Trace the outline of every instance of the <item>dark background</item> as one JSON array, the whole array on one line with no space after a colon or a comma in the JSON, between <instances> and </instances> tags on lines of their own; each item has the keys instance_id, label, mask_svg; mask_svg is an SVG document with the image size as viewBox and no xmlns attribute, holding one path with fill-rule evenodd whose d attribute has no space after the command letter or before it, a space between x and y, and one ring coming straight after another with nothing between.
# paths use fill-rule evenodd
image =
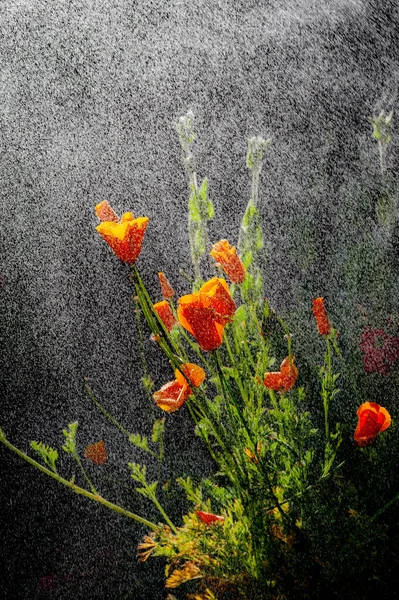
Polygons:
<instances>
[{"instance_id":1,"label":"dark background","mask_svg":"<svg viewBox=\"0 0 399 600\"><path fill-rule=\"evenodd\" d=\"M61 448L63 427L78 419L80 448L105 438L110 459L103 468L87 467L97 484L107 486L108 497L139 513L158 518L142 498L132 494L127 461L145 461L145 456L105 421L84 393L83 377L88 376L100 399L131 432L149 433L152 413L140 383L141 367L127 266L117 260L96 232L95 205L106 197L119 213L129 210L151 218L138 264L155 300L160 299L156 273L164 270L179 295L189 291L177 269L191 270L187 234L187 183L174 122L190 108L195 113L197 137L195 149L199 177L208 176L216 214L209 233L213 242L225 237L235 244L240 221L250 193L250 177L245 165L246 139L253 134L273 137L261 177L261 208L269 258L265 267L268 295L275 307L285 312L299 303L308 308L313 295L327 295L334 315L334 298L339 302L340 281L332 275L339 236L352 234L342 226L342 205L345 194L359 178L372 188L379 182L378 152L367 117L395 107L399 65L399 23L397 1L344 0L227 1L192 0L148 1L13 0L0 2L1 344L1 425L10 441L26 451L32 438ZM2 528L0 536L5 564L0 581L0 594L5 598L164 598L162 564L154 560L140 566L135 550L145 530L61 487L1 447ZM159 479L166 482L173 471L180 474L208 472L211 468L185 410L167 417L167 464ZM171 377L166 365L150 345L152 374L158 387ZM396 118L388 163L389 171L395 173L398 155ZM62 457L63 474L72 476L70 457ZM171 495L170 501L178 514L182 503ZM306 280L305 292L299 295L297 282ZM118 489L109 478L117 478L126 486Z\"/></svg>"}]
</instances>

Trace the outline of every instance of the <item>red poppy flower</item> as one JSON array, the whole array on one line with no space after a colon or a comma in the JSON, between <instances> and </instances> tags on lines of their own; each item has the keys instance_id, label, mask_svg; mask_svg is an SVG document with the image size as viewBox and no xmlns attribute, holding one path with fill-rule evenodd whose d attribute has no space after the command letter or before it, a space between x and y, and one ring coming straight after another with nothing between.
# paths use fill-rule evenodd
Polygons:
<instances>
[{"instance_id":1,"label":"red poppy flower","mask_svg":"<svg viewBox=\"0 0 399 600\"><path fill-rule=\"evenodd\" d=\"M203 351L211 351L221 345L224 327L227 323L231 321L236 308L235 304L229 293L229 290L225 279L214 278L204 284L198 292L181 297L178 302L178 318L181 325L195 337Z\"/></svg>"},{"instance_id":2,"label":"red poppy flower","mask_svg":"<svg viewBox=\"0 0 399 600\"><path fill-rule=\"evenodd\" d=\"M95 464L100 465L104 464L107 460L107 455L105 447L105 441L100 441L93 444L88 445L85 450L84 454L85 458L86 458Z\"/></svg>"},{"instance_id":3,"label":"red poppy flower","mask_svg":"<svg viewBox=\"0 0 399 600\"><path fill-rule=\"evenodd\" d=\"M318 331L322 335L328 335L331 330L331 325L328 318L324 304L324 299L321 297L312 300L312 310L315 318Z\"/></svg>"},{"instance_id":4,"label":"red poppy flower","mask_svg":"<svg viewBox=\"0 0 399 600\"><path fill-rule=\"evenodd\" d=\"M153 309L156 311L166 328L168 332L172 329L176 321L169 303L165 300L157 303L153 305Z\"/></svg>"},{"instance_id":5,"label":"red poppy flower","mask_svg":"<svg viewBox=\"0 0 399 600\"><path fill-rule=\"evenodd\" d=\"M158 272L158 275L161 287L161 292L164 299L169 299L173 297L174 297L175 293L167 278L166 277L163 272Z\"/></svg>"},{"instance_id":6,"label":"red poppy flower","mask_svg":"<svg viewBox=\"0 0 399 600\"><path fill-rule=\"evenodd\" d=\"M294 363L295 357L291 356L284 359L281 364L279 372L271 372L265 373L264 382L265 386L269 389L280 392L286 392L293 388L296 382L298 375L298 369Z\"/></svg>"},{"instance_id":7,"label":"red poppy flower","mask_svg":"<svg viewBox=\"0 0 399 600\"><path fill-rule=\"evenodd\" d=\"M152 395L158 407L167 412L174 412L180 408L192 393L190 385L194 387L199 387L204 380L206 375L204 370L200 367L191 363L184 363L180 368L175 370L175 380L166 384L158 391Z\"/></svg>"},{"instance_id":8,"label":"red poppy flower","mask_svg":"<svg viewBox=\"0 0 399 600\"><path fill-rule=\"evenodd\" d=\"M204 522L206 525L210 525L218 522L224 525L225 517L201 511L196 511L196 514L200 520Z\"/></svg>"},{"instance_id":9,"label":"red poppy flower","mask_svg":"<svg viewBox=\"0 0 399 600\"><path fill-rule=\"evenodd\" d=\"M388 428L391 423L391 417L387 410L376 403L370 402L366 402L360 406L357 412L358 418L358 423L354 435L354 439L358 446L364 447L374 442L378 434Z\"/></svg>"},{"instance_id":10,"label":"red poppy flower","mask_svg":"<svg viewBox=\"0 0 399 600\"><path fill-rule=\"evenodd\" d=\"M140 253L145 232L149 219L145 217L134 218L131 212L124 213L119 221L114 221L117 216L106 200L96 206L96 213L102 222L98 225L96 229L108 244L116 255L123 261L129 263L134 263L137 259ZM103 220L106 218L111 220Z\"/></svg>"},{"instance_id":11,"label":"red poppy flower","mask_svg":"<svg viewBox=\"0 0 399 600\"><path fill-rule=\"evenodd\" d=\"M245 268L236 251L236 247L231 247L227 240L222 240L215 244L214 244L210 253L213 258L218 262L226 274L233 283L241 283L244 281L246 273Z\"/></svg>"}]
</instances>

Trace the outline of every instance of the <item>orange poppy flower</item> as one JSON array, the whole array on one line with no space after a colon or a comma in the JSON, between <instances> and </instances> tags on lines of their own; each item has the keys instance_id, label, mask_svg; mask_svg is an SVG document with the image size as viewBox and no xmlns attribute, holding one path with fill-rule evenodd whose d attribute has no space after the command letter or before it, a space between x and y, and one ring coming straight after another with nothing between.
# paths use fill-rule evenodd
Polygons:
<instances>
[{"instance_id":1,"label":"orange poppy flower","mask_svg":"<svg viewBox=\"0 0 399 600\"><path fill-rule=\"evenodd\" d=\"M169 333L176 322L176 320L174 316L171 308L169 304L166 300L157 303L153 305L153 309L155 310L165 326L165 327Z\"/></svg>"},{"instance_id":2,"label":"orange poppy flower","mask_svg":"<svg viewBox=\"0 0 399 600\"><path fill-rule=\"evenodd\" d=\"M102 222L98 225L96 229L108 244L116 255L123 261L129 263L134 263L137 259L140 253L143 239L149 219L145 217L134 218L132 212L125 212L119 221L117 215L109 205L107 201L104 201L96 206L96 213Z\"/></svg>"},{"instance_id":3,"label":"orange poppy flower","mask_svg":"<svg viewBox=\"0 0 399 600\"><path fill-rule=\"evenodd\" d=\"M222 240L215 244L214 244L210 253L212 256L222 268L231 281L238 284L244 281L246 273L245 268L236 251L236 247L231 247L227 240Z\"/></svg>"},{"instance_id":4,"label":"orange poppy flower","mask_svg":"<svg viewBox=\"0 0 399 600\"><path fill-rule=\"evenodd\" d=\"M204 380L206 375L204 370L200 367L191 363L184 363L180 368L175 370L175 380L166 384L158 391L152 395L158 407L167 412L174 412L180 408L192 393L189 383L194 387L199 387Z\"/></svg>"},{"instance_id":5,"label":"orange poppy flower","mask_svg":"<svg viewBox=\"0 0 399 600\"><path fill-rule=\"evenodd\" d=\"M378 434L388 428L391 423L391 417L387 410L376 403L370 402L366 402L361 405L357 411L358 419L358 423L354 435L354 439L358 446L364 447L374 442Z\"/></svg>"},{"instance_id":6,"label":"orange poppy flower","mask_svg":"<svg viewBox=\"0 0 399 600\"><path fill-rule=\"evenodd\" d=\"M196 514L200 520L204 522L207 525L213 524L219 522L224 525L225 517L201 511L196 511Z\"/></svg>"},{"instance_id":7,"label":"orange poppy flower","mask_svg":"<svg viewBox=\"0 0 399 600\"><path fill-rule=\"evenodd\" d=\"M290 357L286 357L281 364L279 372L271 372L265 373L264 381L264 385L269 389L280 392L286 392L293 388L296 382L298 375L298 369L294 363L295 357L291 355L291 361Z\"/></svg>"},{"instance_id":8,"label":"orange poppy flower","mask_svg":"<svg viewBox=\"0 0 399 600\"><path fill-rule=\"evenodd\" d=\"M175 293L167 278L166 277L163 272L158 272L158 275L161 287L161 292L164 299L169 299L173 297L174 297Z\"/></svg>"},{"instance_id":9,"label":"orange poppy flower","mask_svg":"<svg viewBox=\"0 0 399 600\"><path fill-rule=\"evenodd\" d=\"M93 444L88 445L85 450L84 454L85 458L86 458L95 464L100 465L104 464L107 460L107 455L105 447L105 441L100 441Z\"/></svg>"},{"instance_id":10,"label":"orange poppy flower","mask_svg":"<svg viewBox=\"0 0 399 600\"><path fill-rule=\"evenodd\" d=\"M153 394L153 397L158 407L167 412L174 412L180 408L191 394L193 392L186 382L183 386L179 381L175 380L174 381L167 383L158 391Z\"/></svg>"},{"instance_id":11,"label":"orange poppy flower","mask_svg":"<svg viewBox=\"0 0 399 600\"><path fill-rule=\"evenodd\" d=\"M328 318L324 304L324 299L321 297L312 300L312 310L315 318L318 331L322 335L328 335L331 330L331 325Z\"/></svg>"},{"instance_id":12,"label":"orange poppy flower","mask_svg":"<svg viewBox=\"0 0 399 600\"><path fill-rule=\"evenodd\" d=\"M206 375L205 371L197 365L192 363L186 363L180 366L180 370L178 369L175 370L175 376L177 381L182 385L185 383L188 383L195 387L199 387L205 379Z\"/></svg>"},{"instance_id":13,"label":"orange poppy flower","mask_svg":"<svg viewBox=\"0 0 399 600\"><path fill-rule=\"evenodd\" d=\"M235 303L231 297L229 291L226 281L215 277L203 285L198 292L181 297L178 302L178 309L177 313L180 324L195 337L203 351L211 351L221 345L224 327L227 323L231 321L236 308Z\"/></svg>"}]
</instances>

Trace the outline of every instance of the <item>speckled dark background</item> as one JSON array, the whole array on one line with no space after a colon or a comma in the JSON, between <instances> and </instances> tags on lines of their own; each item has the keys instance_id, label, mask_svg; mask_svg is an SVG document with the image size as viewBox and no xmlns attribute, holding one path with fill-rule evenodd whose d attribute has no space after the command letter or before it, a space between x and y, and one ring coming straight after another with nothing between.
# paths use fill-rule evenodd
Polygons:
<instances>
[{"instance_id":1,"label":"speckled dark background","mask_svg":"<svg viewBox=\"0 0 399 600\"><path fill-rule=\"evenodd\" d=\"M95 232L94 205L106 197L119 213L128 210L151 217L138 265L155 298L158 293L156 271L165 270L179 294L188 290L177 268L190 269L186 224L187 184L173 122L190 108L195 113L197 134L196 153L199 176L208 176L217 216L211 225L211 240L227 237L234 243L251 188L245 162L246 138L255 134L273 137L261 178L261 207L270 260L267 266L268 294L275 306L284 310L296 303L295 285L302 272L298 255L306 258L307 235L295 233L295 224L306 218L317 224L316 257L308 294L334 294L331 277L334 243L340 231L342 190L360 176L372 185L378 178L378 154L367 117L395 104L399 65L399 21L397 1L338 0L224 1L194 0L90 0L3 0L0 5L0 84L1 336L2 370L0 423L9 439L25 450L33 438L60 447L65 424L78 419L80 448L103 437L107 442L109 461L100 472L89 468L96 482L116 476L131 488L126 462L144 459L91 405L82 386L86 374L102 401L131 431L148 432L152 415L139 383L141 370L127 267L118 261ZM162 599L162 565L154 561L141 567L135 558L137 545L145 530L77 496L38 473L1 446L2 527L0 536L5 564L0 580L0 596L8 599L65 598ZM166 480L174 468L180 474L210 470L210 466L184 409L168 418L167 449L170 463L160 479ZM109 496L142 513L150 510L143 500L108 483ZM307 184L321 164L328 179L324 193L315 197ZM155 381L161 385L170 374L155 352L151 357ZM393 173L397 165L398 147L394 137L388 167ZM63 458L65 473L71 473L72 465ZM54 590L50 582L42 577L56 576Z\"/></svg>"}]
</instances>

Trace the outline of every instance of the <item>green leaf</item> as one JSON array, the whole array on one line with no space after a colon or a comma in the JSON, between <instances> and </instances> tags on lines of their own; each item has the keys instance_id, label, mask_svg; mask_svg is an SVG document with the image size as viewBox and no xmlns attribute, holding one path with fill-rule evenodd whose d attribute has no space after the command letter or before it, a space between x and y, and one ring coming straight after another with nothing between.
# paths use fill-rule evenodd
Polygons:
<instances>
[{"instance_id":1,"label":"green leaf","mask_svg":"<svg viewBox=\"0 0 399 600\"><path fill-rule=\"evenodd\" d=\"M156 490L158 483L157 481L156 481L142 488L136 488L136 491L142 495L152 500L154 500L154 499L156 495Z\"/></svg>"},{"instance_id":2,"label":"green leaf","mask_svg":"<svg viewBox=\"0 0 399 600\"><path fill-rule=\"evenodd\" d=\"M78 422L74 422L68 425L68 429L64 429L63 432L65 439L65 444L61 447L66 453L71 454L77 456L76 443L76 437L78 425Z\"/></svg>"},{"instance_id":3,"label":"green leaf","mask_svg":"<svg viewBox=\"0 0 399 600\"><path fill-rule=\"evenodd\" d=\"M144 485L146 485L146 467L145 465L141 465L137 463L128 463L128 465L131 471L131 477L136 481Z\"/></svg>"},{"instance_id":4,"label":"green leaf","mask_svg":"<svg viewBox=\"0 0 399 600\"><path fill-rule=\"evenodd\" d=\"M177 482L184 490L188 499L196 505L202 503L202 493L199 488L195 488L193 482L189 476L185 479L181 477L176 479Z\"/></svg>"},{"instance_id":5,"label":"green leaf","mask_svg":"<svg viewBox=\"0 0 399 600\"><path fill-rule=\"evenodd\" d=\"M138 434L131 434L129 437L129 441L137 447L148 452L150 451L147 438Z\"/></svg>"},{"instance_id":6,"label":"green leaf","mask_svg":"<svg viewBox=\"0 0 399 600\"><path fill-rule=\"evenodd\" d=\"M189 222L196 223L200 223L201 221L201 217L199 204L197 195L196 195L195 191L191 193L188 204Z\"/></svg>"},{"instance_id":7,"label":"green leaf","mask_svg":"<svg viewBox=\"0 0 399 600\"><path fill-rule=\"evenodd\" d=\"M209 183L207 178L205 178L202 183L200 188L198 192L198 196L200 201L199 205L199 209L201 220L209 220L213 219L214 215L214 207L208 196L208 185Z\"/></svg>"},{"instance_id":8,"label":"green leaf","mask_svg":"<svg viewBox=\"0 0 399 600\"><path fill-rule=\"evenodd\" d=\"M240 325L242 322L246 322L248 318L248 313L247 308L245 305L241 305L235 312L234 317L234 322L235 322Z\"/></svg>"},{"instance_id":9,"label":"green leaf","mask_svg":"<svg viewBox=\"0 0 399 600\"><path fill-rule=\"evenodd\" d=\"M152 442L157 443L161 440L165 430L165 418L161 418L161 419L156 420L153 425L152 434Z\"/></svg>"},{"instance_id":10,"label":"green leaf","mask_svg":"<svg viewBox=\"0 0 399 600\"><path fill-rule=\"evenodd\" d=\"M31 441L30 444L31 448L36 452L47 466L55 473L57 473L56 464L58 457L58 452L57 450L45 445L43 442Z\"/></svg>"}]
</instances>

